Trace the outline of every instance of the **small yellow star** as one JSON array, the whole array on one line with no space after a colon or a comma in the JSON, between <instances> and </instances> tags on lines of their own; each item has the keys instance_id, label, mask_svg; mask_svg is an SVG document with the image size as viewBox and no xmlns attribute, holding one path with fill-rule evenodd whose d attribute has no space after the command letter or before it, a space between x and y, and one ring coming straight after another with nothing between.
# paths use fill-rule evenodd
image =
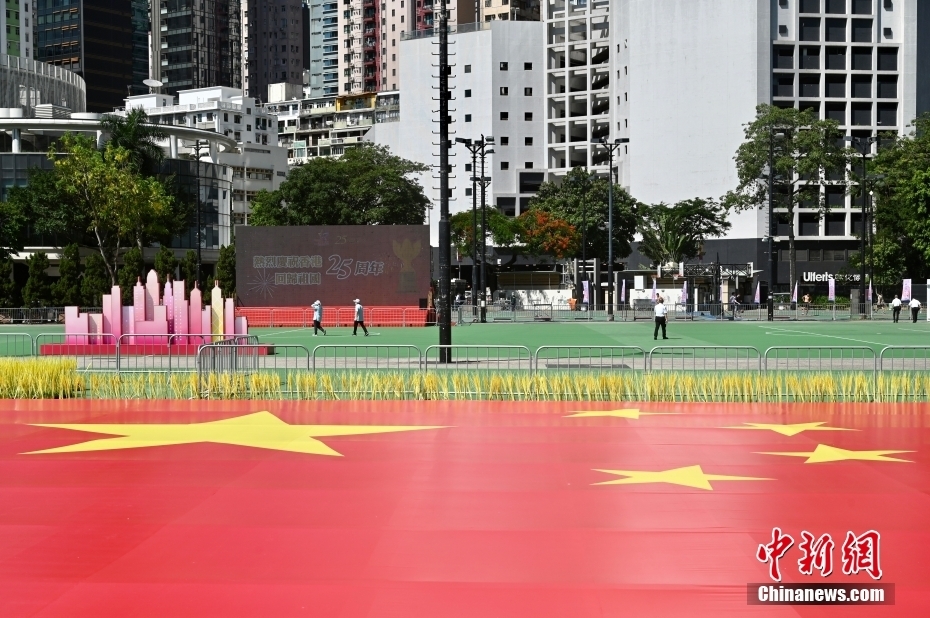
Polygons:
<instances>
[{"instance_id":1,"label":"small yellow star","mask_svg":"<svg viewBox=\"0 0 930 618\"><path fill-rule=\"evenodd\" d=\"M564 417L569 418L608 417L625 418L637 420L642 416L655 415L680 414L679 413L659 412L643 412L638 409L618 409L616 410L584 411L577 411Z\"/></svg>"},{"instance_id":2,"label":"small yellow star","mask_svg":"<svg viewBox=\"0 0 930 618\"><path fill-rule=\"evenodd\" d=\"M789 424L780 424L750 423L746 422L743 426L731 426L723 428L730 429L755 430L770 430L785 436L794 436L806 431L859 431L852 429L824 426L824 422L820 422Z\"/></svg>"},{"instance_id":3,"label":"small yellow star","mask_svg":"<svg viewBox=\"0 0 930 618\"><path fill-rule=\"evenodd\" d=\"M843 449L822 444L818 444L813 452L762 452L758 454L800 457L807 457L806 463L820 463L850 460L873 461L908 462L913 461L889 457L888 455L900 453L907 453L915 451L892 450L858 451Z\"/></svg>"},{"instance_id":4,"label":"small yellow star","mask_svg":"<svg viewBox=\"0 0 930 618\"><path fill-rule=\"evenodd\" d=\"M700 465L695 465L662 471L638 471L594 469L599 472L627 477L593 484L598 485L641 484L656 483L665 483L707 490L714 490L710 481L732 481L775 480L767 478L705 474Z\"/></svg>"},{"instance_id":5,"label":"small yellow star","mask_svg":"<svg viewBox=\"0 0 930 618\"><path fill-rule=\"evenodd\" d=\"M315 438L399 432L442 428L437 426L420 426L316 425L290 425L267 411L263 411L237 417L209 422L185 424L36 424L35 426L57 428L119 436L94 440L24 454L78 452L112 450L209 442L318 455L341 456L338 452Z\"/></svg>"}]
</instances>

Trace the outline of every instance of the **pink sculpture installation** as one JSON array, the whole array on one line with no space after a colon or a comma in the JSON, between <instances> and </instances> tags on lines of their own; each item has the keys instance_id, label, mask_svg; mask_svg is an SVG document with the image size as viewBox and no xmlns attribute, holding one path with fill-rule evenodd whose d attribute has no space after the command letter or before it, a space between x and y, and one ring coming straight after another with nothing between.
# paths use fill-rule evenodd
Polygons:
<instances>
[{"instance_id":1,"label":"pink sculpture installation","mask_svg":"<svg viewBox=\"0 0 930 618\"><path fill-rule=\"evenodd\" d=\"M204 308L202 293L195 285L189 300L185 300L185 285L183 281L167 282L162 294L156 272L152 269L147 276L145 284L138 280L133 289L133 302L131 306L122 306L120 286L113 286L110 294L102 296L102 314L80 313L78 307L65 307L65 344L43 344L40 354L53 355L85 353L90 354L116 353L117 344L121 354L196 354L199 345L248 334L248 326L246 317L235 317L234 299L224 298L217 282L211 293L211 306Z\"/></svg>"}]
</instances>

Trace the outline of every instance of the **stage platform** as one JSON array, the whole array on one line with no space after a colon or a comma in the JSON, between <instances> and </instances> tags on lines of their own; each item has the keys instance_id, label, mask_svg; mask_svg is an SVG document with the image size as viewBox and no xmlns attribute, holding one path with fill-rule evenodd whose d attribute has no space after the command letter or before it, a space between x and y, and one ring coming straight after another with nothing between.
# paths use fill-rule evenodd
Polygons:
<instances>
[{"instance_id":1,"label":"stage platform","mask_svg":"<svg viewBox=\"0 0 930 618\"><path fill-rule=\"evenodd\" d=\"M920 617L930 615L930 408L925 404L685 404L472 402L28 401L0 401L0 616L279 616L497 618L766 616ZM798 583L853 587L893 585L894 605L750 605L748 585L784 586ZM804 531L833 539L831 573L800 574ZM845 575L844 544L850 531L859 551L870 530L881 536L872 566L852 560L859 572ZM771 543L774 527L794 540L779 561L781 583L756 555Z\"/></svg>"}]
</instances>

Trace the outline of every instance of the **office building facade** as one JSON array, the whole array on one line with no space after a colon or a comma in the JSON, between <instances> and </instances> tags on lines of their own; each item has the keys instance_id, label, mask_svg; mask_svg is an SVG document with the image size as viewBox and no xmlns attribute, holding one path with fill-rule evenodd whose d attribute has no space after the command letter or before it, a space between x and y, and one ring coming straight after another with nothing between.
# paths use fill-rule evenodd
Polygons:
<instances>
[{"instance_id":1,"label":"office building facade","mask_svg":"<svg viewBox=\"0 0 930 618\"><path fill-rule=\"evenodd\" d=\"M32 0L4 0L0 16L0 54L33 59L33 29L35 25Z\"/></svg>"},{"instance_id":2,"label":"office building facade","mask_svg":"<svg viewBox=\"0 0 930 618\"><path fill-rule=\"evenodd\" d=\"M268 85L274 83L289 83L299 85L303 84L304 55L309 41L305 39L303 3L299 0L240 0L242 17L242 86L244 94L264 102L268 100Z\"/></svg>"}]
</instances>

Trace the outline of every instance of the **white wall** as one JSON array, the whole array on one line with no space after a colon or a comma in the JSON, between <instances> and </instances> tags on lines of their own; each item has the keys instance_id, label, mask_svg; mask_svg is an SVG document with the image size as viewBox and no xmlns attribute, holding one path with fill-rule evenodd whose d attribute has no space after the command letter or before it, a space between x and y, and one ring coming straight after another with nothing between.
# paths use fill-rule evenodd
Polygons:
<instances>
[{"instance_id":1,"label":"white wall","mask_svg":"<svg viewBox=\"0 0 930 618\"><path fill-rule=\"evenodd\" d=\"M694 197L720 197L738 183L733 157L744 136L743 125L754 117L757 104L770 102L770 40L769 0L627 0L628 8L630 102L629 107L630 146L629 185L633 196L646 203L673 202ZM732 216L733 227L727 238L760 238L765 223L756 212Z\"/></svg>"}]
</instances>

